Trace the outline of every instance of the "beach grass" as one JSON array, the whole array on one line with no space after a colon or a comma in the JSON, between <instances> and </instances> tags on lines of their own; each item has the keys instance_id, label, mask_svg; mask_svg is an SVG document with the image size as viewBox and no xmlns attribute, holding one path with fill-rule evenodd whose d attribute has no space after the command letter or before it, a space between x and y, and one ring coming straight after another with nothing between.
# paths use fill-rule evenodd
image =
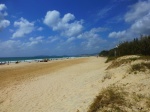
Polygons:
<instances>
[{"instance_id":1,"label":"beach grass","mask_svg":"<svg viewBox=\"0 0 150 112\"><path fill-rule=\"evenodd\" d=\"M102 91L96 97L93 102L89 107L89 108L88 112L149 112L150 110L150 94L149 96L144 94L139 94L135 92L130 92L130 93L126 91L126 89L121 86L111 85L106 88L102 89Z\"/></svg>"},{"instance_id":2,"label":"beach grass","mask_svg":"<svg viewBox=\"0 0 150 112\"><path fill-rule=\"evenodd\" d=\"M121 57L115 58L113 58L112 62L107 68L107 69L116 68L124 64L130 63L135 61L138 60L149 61L150 60L150 56L141 56L133 57L135 56L131 57L130 56L127 58L121 58L123 57L119 58ZM141 66L139 65L135 66L135 68L136 70L136 67L139 67L139 68L141 68L143 66L147 67L149 70L150 68L150 64L148 63L142 63L142 65L141 67L140 67L138 66ZM134 67L133 68L134 70Z\"/></svg>"},{"instance_id":3,"label":"beach grass","mask_svg":"<svg viewBox=\"0 0 150 112\"><path fill-rule=\"evenodd\" d=\"M131 68L130 72L135 72L133 73L140 72L145 72L145 71L150 69L150 63L141 62L143 63L138 63L131 66Z\"/></svg>"},{"instance_id":4,"label":"beach grass","mask_svg":"<svg viewBox=\"0 0 150 112\"><path fill-rule=\"evenodd\" d=\"M99 94L94 100L92 104L90 106L88 112L99 112L97 111L104 112L125 112L124 106L125 108L127 105L127 101L126 103L125 97L127 94L128 93L124 91L123 88L122 88L118 86L117 86L112 85L102 90Z\"/></svg>"}]
</instances>

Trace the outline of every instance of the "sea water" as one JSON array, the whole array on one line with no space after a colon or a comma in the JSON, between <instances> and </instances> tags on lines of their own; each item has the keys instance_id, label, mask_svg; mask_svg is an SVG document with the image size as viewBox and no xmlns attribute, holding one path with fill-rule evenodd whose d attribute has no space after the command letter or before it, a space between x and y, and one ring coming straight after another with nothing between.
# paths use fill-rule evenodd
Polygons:
<instances>
[{"instance_id":1,"label":"sea water","mask_svg":"<svg viewBox=\"0 0 150 112\"><path fill-rule=\"evenodd\" d=\"M10 62L8 63L22 62L27 62L40 61L44 59L54 60L66 58L71 58L73 57L65 56L43 56L41 57L0 57L0 63L6 63Z\"/></svg>"}]
</instances>

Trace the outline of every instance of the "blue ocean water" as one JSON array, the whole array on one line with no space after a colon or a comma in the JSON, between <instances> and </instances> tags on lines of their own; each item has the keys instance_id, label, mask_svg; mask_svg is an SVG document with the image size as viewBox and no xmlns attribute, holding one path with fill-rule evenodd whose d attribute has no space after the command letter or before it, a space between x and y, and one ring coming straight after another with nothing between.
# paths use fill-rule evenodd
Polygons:
<instances>
[{"instance_id":1,"label":"blue ocean water","mask_svg":"<svg viewBox=\"0 0 150 112\"><path fill-rule=\"evenodd\" d=\"M69 56L39 56L35 57L0 57L0 62L9 62L7 61L11 62L22 61L30 61L28 60L32 61L36 60L49 59L55 59L62 58L66 58Z\"/></svg>"}]
</instances>

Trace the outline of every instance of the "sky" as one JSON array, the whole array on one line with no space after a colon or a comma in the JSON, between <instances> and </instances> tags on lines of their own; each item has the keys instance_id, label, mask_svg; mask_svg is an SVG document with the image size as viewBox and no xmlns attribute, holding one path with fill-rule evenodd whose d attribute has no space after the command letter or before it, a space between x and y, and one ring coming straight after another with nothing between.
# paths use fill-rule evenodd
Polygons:
<instances>
[{"instance_id":1,"label":"sky","mask_svg":"<svg viewBox=\"0 0 150 112\"><path fill-rule=\"evenodd\" d=\"M0 0L0 57L19 57L23 56L54 55L72 55L87 54L98 53L103 50L108 50L115 47L121 42L125 41L129 41L142 35L150 35L150 0L62 0L23 0Z\"/></svg>"}]
</instances>

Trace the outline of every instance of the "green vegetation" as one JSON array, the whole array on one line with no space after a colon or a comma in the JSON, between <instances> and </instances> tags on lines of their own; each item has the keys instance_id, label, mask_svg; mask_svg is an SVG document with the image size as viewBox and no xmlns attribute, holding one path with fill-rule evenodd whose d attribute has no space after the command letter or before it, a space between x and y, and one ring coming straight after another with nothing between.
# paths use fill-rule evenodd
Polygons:
<instances>
[{"instance_id":1,"label":"green vegetation","mask_svg":"<svg viewBox=\"0 0 150 112\"><path fill-rule=\"evenodd\" d=\"M106 50L99 53L99 56L107 56L108 58L107 62L109 62L111 60L116 58L117 57L128 55L139 55L150 56L150 36L144 36L140 38L141 39L136 38L133 40L129 42L128 41L120 43L118 46L118 47L112 49L107 51Z\"/></svg>"},{"instance_id":2,"label":"green vegetation","mask_svg":"<svg viewBox=\"0 0 150 112\"><path fill-rule=\"evenodd\" d=\"M125 91L125 89L127 90L130 88L123 86L118 86L112 85L102 90L94 100L92 104L90 106L88 112L129 112L127 111L134 112L150 112L150 93L146 94L139 92L141 91L141 87L139 90L140 91ZM99 56L107 56L108 58L106 62L112 61L112 63L106 68L108 69L115 68L121 66L128 65L124 67L127 68L127 72L130 74L132 73L137 74L140 72L144 72L149 74L150 68L150 36L144 36L140 38L137 38L129 42L128 41L120 43L117 47L107 51L106 50L99 53ZM113 78L111 74L107 73L102 80L103 83L106 79L108 79L108 80ZM123 77L123 79L127 76L126 73ZM135 56L125 56L127 55L137 55Z\"/></svg>"}]
</instances>

